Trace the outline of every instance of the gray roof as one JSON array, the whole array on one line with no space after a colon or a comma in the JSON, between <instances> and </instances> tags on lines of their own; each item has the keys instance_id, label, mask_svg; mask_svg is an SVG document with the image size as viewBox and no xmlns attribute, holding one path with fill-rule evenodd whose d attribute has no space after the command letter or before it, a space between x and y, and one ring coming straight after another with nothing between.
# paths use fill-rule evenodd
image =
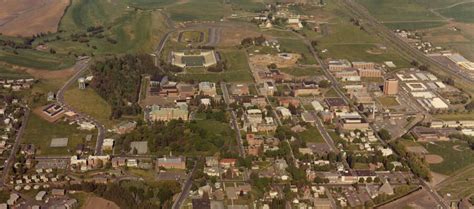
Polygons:
<instances>
[{"instance_id":1,"label":"gray roof","mask_svg":"<svg viewBox=\"0 0 474 209\"><path fill-rule=\"evenodd\" d=\"M148 151L148 146L147 141L133 141L135 142L131 142L130 147L131 147L131 151L132 153L135 148L137 150L137 154L146 154Z\"/></svg>"}]
</instances>

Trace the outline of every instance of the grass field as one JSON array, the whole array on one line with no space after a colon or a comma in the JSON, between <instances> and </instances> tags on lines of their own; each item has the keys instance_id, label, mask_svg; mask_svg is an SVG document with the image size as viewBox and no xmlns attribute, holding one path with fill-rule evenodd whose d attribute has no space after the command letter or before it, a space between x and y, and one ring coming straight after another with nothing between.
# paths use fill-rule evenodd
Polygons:
<instances>
[{"instance_id":1,"label":"grass field","mask_svg":"<svg viewBox=\"0 0 474 209\"><path fill-rule=\"evenodd\" d=\"M170 14L172 20L179 21L190 21L194 20L207 21L215 21L219 20L225 16L231 14L231 10L224 5L222 1L218 0L190 0L182 4L170 6L167 10Z\"/></svg>"},{"instance_id":2,"label":"grass field","mask_svg":"<svg viewBox=\"0 0 474 209\"><path fill-rule=\"evenodd\" d=\"M207 81L211 81L215 82L219 81L224 80L228 82L249 82L253 81L253 77L252 77L248 63L247 57L244 50L224 50L220 52L223 60L227 61L227 70L222 72L208 72L203 69L193 69L187 70L187 73L178 75L179 77L185 80Z\"/></svg>"},{"instance_id":3,"label":"grass field","mask_svg":"<svg viewBox=\"0 0 474 209\"><path fill-rule=\"evenodd\" d=\"M398 106L399 104L395 97L380 97L376 99L384 106Z\"/></svg>"},{"instance_id":4,"label":"grass field","mask_svg":"<svg viewBox=\"0 0 474 209\"><path fill-rule=\"evenodd\" d=\"M470 165L470 166L458 171L454 176L450 177L444 181L437 185L437 189L443 197L444 196L449 193L451 195L451 199L458 199L470 196L474 193L474 184L472 184L472 180L474 177L474 165Z\"/></svg>"},{"instance_id":5,"label":"grass field","mask_svg":"<svg viewBox=\"0 0 474 209\"><path fill-rule=\"evenodd\" d=\"M242 10L251 11L251 12L260 10L265 8L265 6L264 1L254 0L231 0L230 3L232 4L232 8L235 10Z\"/></svg>"},{"instance_id":6,"label":"grass field","mask_svg":"<svg viewBox=\"0 0 474 209\"><path fill-rule=\"evenodd\" d=\"M16 79L27 78L31 78L31 76L29 74L22 72L15 71L5 66L1 65L0 66L0 79Z\"/></svg>"},{"instance_id":7,"label":"grass field","mask_svg":"<svg viewBox=\"0 0 474 209\"><path fill-rule=\"evenodd\" d=\"M130 6L141 9L145 9L145 10L149 9L153 9L162 8L173 4L176 3L176 0L134 0L127 0Z\"/></svg>"},{"instance_id":8,"label":"grass field","mask_svg":"<svg viewBox=\"0 0 474 209\"><path fill-rule=\"evenodd\" d=\"M316 60L315 60L307 46L301 40L295 39L282 39L284 38L280 39L279 40L281 47L281 51L284 52L298 53L302 55L302 57L300 61L301 64L316 64Z\"/></svg>"},{"instance_id":9,"label":"grass field","mask_svg":"<svg viewBox=\"0 0 474 209\"><path fill-rule=\"evenodd\" d=\"M8 50L0 50L0 60L11 64L16 65L33 68L41 69L45 69L56 70L66 68L72 66L74 62L74 58L71 56L60 54L51 54L48 52L43 52L34 50L24 49L17 49L15 55L14 51Z\"/></svg>"},{"instance_id":10,"label":"grass field","mask_svg":"<svg viewBox=\"0 0 474 209\"><path fill-rule=\"evenodd\" d=\"M470 113L459 113L443 114L439 114L433 115L434 118L442 120L447 120L445 121L452 120L472 120L474 117L474 113L472 112Z\"/></svg>"},{"instance_id":11,"label":"grass field","mask_svg":"<svg viewBox=\"0 0 474 209\"><path fill-rule=\"evenodd\" d=\"M107 127L111 128L113 122L109 119L111 114L111 106L91 88L86 88L88 89L81 90L74 86L74 88L67 90L64 95L66 102L78 111L86 114L91 116L107 126Z\"/></svg>"},{"instance_id":12,"label":"grass field","mask_svg":"<svg viewBox=\"0 0 474 209\"><path fill-rule=\"evenodd\" d=\"M401 21L424 20L441 20L441 18L433 13L429 11L429 9L423 6L423 5L411 0L396 0L398 1L390 0L358 0L361 4L365 6L375 17L382 21Z\"/></svg>"},{"instance_id":13,"label":"grass field","mask_svg":"<svg viewBox=\"0 0 474 209\"><path fill-rule=\"evenodd\" d=\"M185 31L181 33L180 41L182 42L191 43L198 43L203 41L204 39L204 37L203 32L199 31Z\"/></svg>"},{"instance_id":14,"label":"grass field","mask_svg":"<svg viewBox=\"0 0 474 209\"><path fill-rule=\"evenodd\" d=\"M298 134L299 137L306 142L315 143L323 143L325 142L322 136L318 130L318 129L314 127L311 127L306 130Z\"/></svg>"},{"instance_id":15,"label":"grass field","mask_svg":"<svg viewBox=\"0 0 474 209\"><path fill-rule=\"evenodd\" d=\"M293 76L299 77L312 76L321 75L322 73L321 69L319 68L312 68L314 67L306 68L301 68L298 67L294 68L285 68L279 69L281 72L286 73Z\"/></svg>"},{"instance_id":16,"label":"grass field","mask_svg":"<svg viewBox=\"0 0 474 209\"><path fill-rule=\"evenodd\" d=\"M471 150L465 142L437 142L433 144L429 143L422 144L431 154L440 155L444 160L442 163L436 164L431 164L430 169L435 172L447 175L450 175L465 167L470 165L474 165L474 151Z\"/></svg>"},{"instance_id":17,"label":"grass field","mask_svg":"<svg viewBox=\"0 0 474 209\"><path fill-rule=\"evenodd\" d=\"M385 23L384 25L389 28L392 29L400 29L413 30L417 30L433 28L442 26L446 24L447 24L447 22L435 21L433 22L405 22L389 23Z\"/></svg>"},{"instance_id":18,"label":"grass field","mask_svg":"<svg viewBox=\"0 0 474 209\"><path fill-rule=\"evenodd\" d=\"M93 134L96 132L81 131L77 129L77 126L61 122L55 123L50 123L45 120L34 114L30 114L30 115L24 135L24 143L31 143L36 145L39 150L39 155L70 155L75 153L75 149L78 144L83 143L84 139L87 134ZM50 143L52 138L69 138L69 140L67 148L50 148Z\"/></svg>"},{"instance_id":19,"label":"grass field","mask_svg":"<svg viewBox=\"0 0 474 209\"><path fill-rule=\"evenodd\" d=\"M473 23L474 21L474 14L473 16L474 10L474 2L470 2L472 3L467 3L458 5L450 8L438 10L443 16L454 18L457 21L462 22Z\"/></svg>"},{"instance_id":20,"label":"grass field","mask_svg":"<svg viewBox=\"0 0 474 209\"><path fill-rule=\"evenodd\" d=\"M464 0L415 0L415 2L417 2L420 4L430 8L440 8L445 7L461 2L466 1Z\"/></svg>"}]
</instances>

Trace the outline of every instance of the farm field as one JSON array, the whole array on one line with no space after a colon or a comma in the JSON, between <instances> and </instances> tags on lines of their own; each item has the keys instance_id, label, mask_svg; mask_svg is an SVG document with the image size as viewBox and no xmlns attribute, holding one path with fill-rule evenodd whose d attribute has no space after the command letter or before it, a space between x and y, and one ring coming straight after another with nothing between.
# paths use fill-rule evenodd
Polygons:
<instances>
[{"instance_id":1,"label":"farm field","mask_svg":"<svg viewBox=\"0 0 474 209\"><path fill-rule=\"evenodd\" d=\"M70 155L75 153L75 149L78 144L83 143L87 134L94 134L96 131L81 131L77 129L77 126L68 124L64 122L50 123L37 115L33 113L30 116L25 130L24 139L23 143L30 143L36 145L37 149L38 149L37 153L40 155ZM69 140L68 144L66 148L51 148L50 143L52 138L68 138Z\"/></svg>"},{"instance_id":2,"label":"farm field","mask_svg":"<svg viewBox=\"0 0 474 209\"><path fill-rule=\"evenodd\" d=\"M0 79L17 79L26 78L30 78L31 76L25 72L22 72L16 71L6 66L4 66L0 65Z\"/></svg>"},{"instance_id":3,"label":"farm field","mask_svg":"<svg viewBox=\"0 0 474 209\"><path fill-rule=\"evenodd\" d=\"M405 0L399 0L395 1L391 0L357 0L364 6L376 17L380 20L385 22L394 21L392 22L401 21L413 21L426 20L430 21L437 20L442 20L442 18L438 16L427 8L423 6L424 5L416 2L417 1Z\"/></svg>"},{"instance_id":4,"label":"farm field","mask_svg":"<svg viewBox=\"0 0 474 209\"><path fill-rule=\"evenodd\" d=\"M474 2L469 2L471 3L460 4L453 7L437 10L439 12L444 16L452 18L457 21L461 22L474 23L474 17L473 13L474 9Z\"/></svg>"},{"instance_id":5,"label":"farm field","mask_svg":"<svg viewBox=\"0 0 474 209\"><path fill-rule=\"evenodd\" d=\"M15 65L27 67L31 68L42 69L57 70L65 68L72 66L74 62L74 58L71 56L60 54L51 54L48 52L43 52L34 50L24 49L19 49L14 51L8 50L0 50L0 61L6 62Z\"/></svg>"},{"instance_id":6,"label":"farm field","mask_svg":"<svg viewBox=\"0 0 474 209\"><path fill-rule=\"evenodd\" d=\"M69 0L5 0L1 2L0 13L0 33L11 36L29 36L39 34L41 33L56 32L58 24L65 10L69 4Z\"/></svg>"}]
</instances>

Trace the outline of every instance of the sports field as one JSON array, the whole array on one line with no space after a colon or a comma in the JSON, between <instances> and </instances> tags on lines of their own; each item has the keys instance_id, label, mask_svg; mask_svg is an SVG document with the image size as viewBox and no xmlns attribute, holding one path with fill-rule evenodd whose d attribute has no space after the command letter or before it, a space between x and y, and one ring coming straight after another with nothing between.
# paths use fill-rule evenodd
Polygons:
<instances>
[{"instance_id":1,"label":"sports field","mask_svg":"<svg viewBox=\"0 0 474 209\"><path fill-rule=\"evenodd\" d=\"M459 171L456 174L448 178L436 186L436 190L438 190L441 195L445 197L449 194L450 195L449 199L457 200L461 198L468 197L474 193L474 184L472 184L472 180L474 177L474 165L471 165Z\"/></svg>"},{"instance_id":2,"label":"sports field","mask_svg":"<svg viewBox=\"0 0 474 209\"><path fill-rule=\"evenodd\" d=\"M459 170L471 165L474 165L474 151L470 149L466 142L444 142L426 143L422 144L429 152L431 154L440 156L443 162L439 163L430 164L430 169L435 172L447 175L451 175L456 173Z\"/></svg>"}]
</instances>

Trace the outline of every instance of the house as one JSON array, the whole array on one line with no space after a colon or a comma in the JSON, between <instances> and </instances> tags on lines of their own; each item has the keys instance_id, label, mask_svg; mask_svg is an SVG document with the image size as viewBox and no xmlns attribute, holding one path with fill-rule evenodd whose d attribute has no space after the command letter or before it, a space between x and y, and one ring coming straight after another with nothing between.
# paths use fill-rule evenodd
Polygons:
<instances>
[{"instance_id":1,"label":"house","mask_svg":"<svg viewBox=\"0 0 474 209\"><path fill-rule=\"evenodd\" d=\"M237 159L231 158L224 158L219 161L219 165L224 168L226 169L228 168L235 167L236 163L237 163Z\"/></svg>"},{"instance_id":2,"label":"house","mask_svg":"<svg viewBox=\"0 0 474 209\"><path fill-rule=\"evenodd\" d=\"M186 169L186 165L185 158L183 157L163 156L165 157L159 158L157 159L156 166L159 170L160 167L162 167L166 169Z\"/></svg>"},{"instance_id":3,"label":"house","mask_svg":"<svg viewBox=\"0 0 474 209\"><path fill-rule=\"evenodd\" d=\"M211 167L218 166L219 163L217 157L212 156L210 157L206 157L206 165L207 167Z\"/></svg>"},{"instance_id":4,"label":"house","mask_svg":"<svg viewBox=\"0 0 474 209\"><path fill-rule=\"evenodd\" d=\"M35 197L35 200L38 201L42 201L46 194L46 191L39 191Z\"/></svg>"},{"instance_id":5,"label":"house","mask_svg":"<svg viewBox=\"0 0 474 209\"><path fill-rule=\"evenodd\" d=\"M295 107L299 107L300 105L300 100L292 97L283 97L278 99L278 103L279 105L287 108L288 107L291 105Z\"/></svg>"},{"instance_id":6,"label":"house","mask_svg":"<svg viewBox=\"0 0 474 209\"><path fill-rule=\"evenodd\" d=\"M289 109L284 107L278 107L275 109L279 112L283 119L286 119L291 118L292 115Z\"/></svg>"},{"instance_id":7,"label":"house","mask_svg":"<svg viewBox=\"0 0 474 209\"><path fill-rule=\"evenodd\" d=\"M20 196L18 194L14 193L10 193L10 196L8 200L7 201L7 205L11 206L15 205L20 198Z\"/></svg>"},{"instance_id":8,"label":"house","mask_svg":"<svg viewBox=\"0 0 474 209\"><path fill-rule=\"evenodd\" d=\"M241 96L245 95L249 95L249 86L247 84L243 84L239 83L240 84L232 84L230 88L230 93L233 95Z\"/></svg>"},{"instance_id":9,"label":"house","mask_svg":"<svg viewBox=\"0 0 474 209\"><path fill-rule=\"evenodd\" d=\"M380 185L379 192L379 194L383 194L392 195L394 194L394 190L393 188L387 180L384 180L384 182L381 187Z\"/></svg>"},{"instance_id":10,"label":"house","mask_svg":"<svg viewBox=\"0 0 474 209\"><path fill-rule=\"evenodd\" d=\"M261 146L263 145L264 141L263 139L259 137L255 137L255 135L253 134L247 134L246 137L246 139L248 143L247 151L248 155L259 156L259 155L261 152Z\"/></svg>"},{"instance_id":11,"label":"house","mask_svg":"<svg viewBox=\"0 0 474 209\"><path fill-rule=\"evenodd\" d=\"M105 150L112 150L114 145L115 140L110 138L107 138L103 140L103 142L102 149Z\"/></svg>"},{"instance_id":12,"label":"house","mask_svg":"<svg viewBox=\"0 0 474 209\"><path fill-rule=\"evenodd\" d=\"M114 168L116 168L125 166L126 164L127 159L122 157L113 157L111 161L113 169Z\"/></svg>"}]
</instances>

